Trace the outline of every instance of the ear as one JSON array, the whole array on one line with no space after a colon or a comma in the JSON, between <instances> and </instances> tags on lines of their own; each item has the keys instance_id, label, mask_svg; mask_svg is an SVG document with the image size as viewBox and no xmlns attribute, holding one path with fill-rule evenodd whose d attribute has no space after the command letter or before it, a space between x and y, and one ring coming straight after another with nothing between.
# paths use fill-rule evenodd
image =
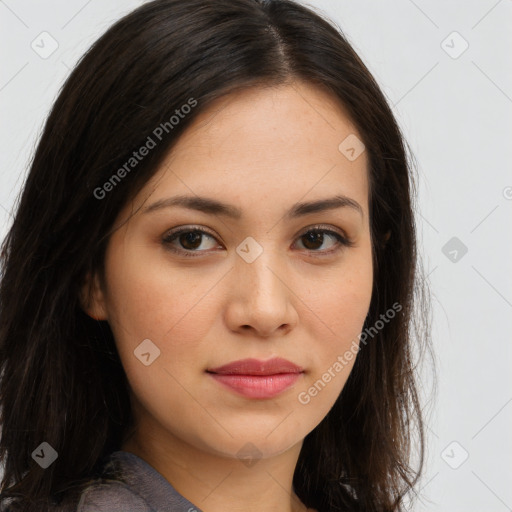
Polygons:
<instances>
[{"instance_id":1,"label":"ear","mask_svg":"<svg viewBox=\"0 0 512 512\"><path fill-rule=\"evenodd\" d=\"M95 320L107 320L107 310L105 300L105 295L98 276L96 272L92 275L89 271L86 276L80 290L80 305L86 314Z\"/></svg>"}]
</instances>

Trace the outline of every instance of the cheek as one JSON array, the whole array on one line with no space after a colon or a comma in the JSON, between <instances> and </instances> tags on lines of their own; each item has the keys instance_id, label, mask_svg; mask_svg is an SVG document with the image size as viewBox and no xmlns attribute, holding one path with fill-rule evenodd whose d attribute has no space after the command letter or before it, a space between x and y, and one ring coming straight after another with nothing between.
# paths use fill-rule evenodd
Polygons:
<instances>
[{"instance_id":1,"label":"cheek","mask_svg":"<svg viewBox=\"0 0 512 512\"><path fill-rule=\"evenodd\" d=\"M341 349L349 337L351 340L360 333L370 305L371 295L371 282L363 282L351 279L349 280L342 280L338 287L330 292L330 301L325 297L323 309L327 312L326 322L330 327L330 332L334 339L334 345Z\"/></svg>"},{"instance_id":2,"label":"cheek","mask_svg":"<svg viewBox=\"0 0 512 512\"><path fill-rule=\"evenodd\" d=\"M310 319L304 324L309 331L309 338L314 342L314 350L310 351L311 371L309 377L301 389L303 401L299 395L299 402L305 404L315 401L311 407L322 409L325 415L341 391L354 365L358 352L360 334L370 306L373 282L371 252L354 252L342 267L335 270L314 287L310 286L303 314Z\"/></svg>"},{"instance_id":3,"label":"cheek","mask_svg":"<svg viewBox=\"0 0 512 512\"><path fill-rule=\"evenodd\" d=\"M111 255L106 267L109 277L108 308L109 320L119 353L127 372L138 372L142 369L140 363L134 356L134 352L143 341L149 339L156 347L154 352L159 353L156 366L164 366L171 369L192 367L200 362L199 353L201 340L207 336L208 331L217 313L211 304L215 285L220 278L205 271L200 275L191 276L190 271L182 271L171 267L162 256L153 259L147 254L143 257L134 250L130 258L121 258L126 252Z\"/></svg>"},{"instance_id":4,"label":"cheek","mask_svg":"<svg viewBox=\"0 0 512 512\"><path fill-rule=\"evenodd\" d=\"M369 244L359 249L359 250L347 253L347 257L338 267L332 268L326 275L325 271L315 282L314 277L310 278L307 294L307 302L318 316L318 321L324 324L327 336L333 340L330 345L341 348L349 337L353 337L359 334L369 309L372 294L373 280L372 258Z\"/></svg>"},{"instance_id":5,"label":"cheek","mask_svg":"<svg viewBox=\"0 0 512 512\"><path fill-rule=\"evenodd\" d=\"M213 305L219 301L216 285L222 286L218 275L207 269L191 268L181 270L171 265L160 253L154 258L148 250L143 256L137 253L137 246L128 251L113 252L106 262L109 287L108 300L109 323L112 330L119 355L132 389L148 408L155 404L178 400L181 386L190 387L206 365L204 341L219 314ZM145 366L144 357L151 362L149 366ZM149 352L150 356L136 357ZM138 347L149 347L143 350Z\"/></svg>"},{"instance_id":6,"label":"cheek","mask_svg":"<svg viewBox=\"0 0 512 512\"><path fill-rule=\"evenodd\" d=\"M194 380L203 368L204 346L200 344L207 336L215 315L212 301L218 276L205 275L191 279L190 272L182 272L160 261L134 257L125 259L113 255L118 263L107 267L109 278L108 308L110 325L121 361L132 390L145 409L164 422L170 403L176 412L199 415L202 411L190 407L189 395L186 390L194 388Z\"/></svg>"}]
</instances>

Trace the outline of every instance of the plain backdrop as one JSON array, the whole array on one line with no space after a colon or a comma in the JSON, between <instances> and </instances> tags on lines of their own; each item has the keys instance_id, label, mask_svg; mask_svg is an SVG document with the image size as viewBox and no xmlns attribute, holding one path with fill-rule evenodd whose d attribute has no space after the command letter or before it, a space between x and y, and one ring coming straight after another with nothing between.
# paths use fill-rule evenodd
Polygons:
<instances>
[{"instance_id":1,"label":"plain backdrop","mask_svg":"<svg viewBox=\"0 0 512 512\"><path fill-rule=\"evenodd\" d=\"M392 2L327 0L312 0L307 3L335 20L376 78L390 102L417 161L419 174L418 223L423 261L433 295L433 338L438 367L438 390L435 399L430 398L430 368L424 367L424 394L428 421L428 456L426 472L419 487L421 497L413 511L474 512L500 512L512 509L512 409L511 362L512 300L512 174L511 169L512 155L512 0L451 1L397 0ZM0 0L0 155L0 238L4 237L11 221L11 211L22 184L43 123L59 89L80 56L113 22L144 2L132 0L56 0L41 2L33 0Z\"/></svg>"}]
</instances>

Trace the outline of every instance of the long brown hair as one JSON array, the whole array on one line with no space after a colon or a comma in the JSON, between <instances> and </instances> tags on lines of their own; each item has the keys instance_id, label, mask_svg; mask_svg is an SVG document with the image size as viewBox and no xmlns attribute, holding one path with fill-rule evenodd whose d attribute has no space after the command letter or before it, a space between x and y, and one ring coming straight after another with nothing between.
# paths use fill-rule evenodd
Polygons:
<instances>
[{"instance_id":1,"label":"long brown hair","mask_svg":"<svg viewBox=\"0 0 512 512\"><path fill-rule=\"evenodd\" d=\"M399 511L422 469L424 446L423 424L415 380L415 356L429 346L427 297L418 264L413 202L415 192L410 153L392 112L377 83L338 27L313 11L290 0L156 0L143 5L114 24L83 56L63 87L47 119L2 250L2 270L0 288L0 394L1 422L0 457L4 465L0 501L9 501L11 510L44 511L69 491L80 488L96 474L103 458L119 448L132 424L127 382L108 323L90 319L80 308L79 293L86 274L102 268L105 249L119 211L153 175L182 132L215 100L242 88L283 84L298 79L320 86L344 105L363 140L369 158L370 216L375 276L370 309L364 328L371 328L394 303L401 305L400 311L361 348L345 387L327 417L305 438L293 479L294 490L305 504L321 511ZM98 191L157 127L167 121L168 125L156 147L100 199ZM54 463L44 470L30 456L45 441L59 453ZM171 128L169 119L192 98L198 103ZM411 449L416 448L417 466L411 464Z\"/></svg>"}]
</instances>

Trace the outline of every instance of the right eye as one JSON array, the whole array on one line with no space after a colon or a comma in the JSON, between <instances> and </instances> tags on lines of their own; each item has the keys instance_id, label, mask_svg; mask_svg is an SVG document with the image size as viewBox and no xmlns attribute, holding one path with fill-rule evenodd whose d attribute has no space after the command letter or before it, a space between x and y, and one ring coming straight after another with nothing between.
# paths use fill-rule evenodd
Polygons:
<instances>
[{"instance_id":1,"label":"right eye","mask_svg":"<svg viewBox=\"0 0 512 512\"><path fill-rule=\"evenodd\" d=\"M173 230L166 234L162 241L170 251L188 257L194 257L198 255L193 253L202 253L207 252L204 247L204 241L205 237L211 240L217 240L210 233L202 229L194 227L184 227ZM177 243L180 247L176 247Z\"/></svg>"}]
</instances>

